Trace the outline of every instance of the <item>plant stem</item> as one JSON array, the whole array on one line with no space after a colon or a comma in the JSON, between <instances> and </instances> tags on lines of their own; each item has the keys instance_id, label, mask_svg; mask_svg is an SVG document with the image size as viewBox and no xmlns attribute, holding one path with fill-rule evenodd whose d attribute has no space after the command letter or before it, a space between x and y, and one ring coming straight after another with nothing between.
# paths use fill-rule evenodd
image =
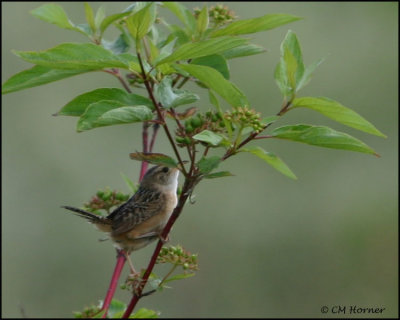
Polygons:
<instances>
[{"instance_id":1,"label":"plant stem","mask_svg":"<svg viewBox=\"0 0 400 320\"><path fill-rule=\"evenodd\" d=\"M141 69L144 80L144 83L149 95L150 99L151 99L156 110L159 118L162 122L162 125L166 134L168 138L180 165L182 169L184 175L187 176L187 173L182 160L176 146L165 120L163 113L153 94L152 89L146 76L141 56L139 52L137 52L137 55L138 59Z\"/></svg>"},{"instance_id":2,"label":"plant stem","mask_svg":"<svg viewBox=\"0 0 400 320\"><path fill-rule=\"evenodd\" d=\"M103 305L100 311L104 311L102 318L106 318L108 311L110 305L115 292L117 287L118 281L125 263L126 262L126 258L125 253L121 250L117 250L117 261L112 277Z\"/></svg>"},{"instance_id":3,"label":"plant stem","mask_svg":"<svg viewBox=\"0 0 400 320\"><path fill-rule=\"evenodd\" d=\"M176 264L174 264L171 269L164 277L159 284L158 287L162 287L161 286L173 272L174 272L178 265Z\"/></svg>"}]
</instances>

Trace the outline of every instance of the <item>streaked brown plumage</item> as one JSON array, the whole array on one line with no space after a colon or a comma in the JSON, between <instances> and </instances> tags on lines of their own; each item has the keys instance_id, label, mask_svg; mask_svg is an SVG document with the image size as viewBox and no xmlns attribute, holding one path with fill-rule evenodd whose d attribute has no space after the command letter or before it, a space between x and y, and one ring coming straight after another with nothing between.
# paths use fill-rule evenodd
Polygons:
<instances>
[{"instance_id":1,"label":"streaked brown plumage","mask_svg":"<svg viewBox=\"0 0 400 320\"><path fill-rule=\"evenodd\" d=\"M117 208L111 213L106 218L80 209L68 206L63 207L88 220L97 226L99 230L109 233L118 248L122 249L128 254L145 246L159 237L173 210L177 204L177 188L179 171L175 168L170 168L162 166L155 166L148 170L143 178L138 190L128 201Z\"/></svg>"}]
</instances>

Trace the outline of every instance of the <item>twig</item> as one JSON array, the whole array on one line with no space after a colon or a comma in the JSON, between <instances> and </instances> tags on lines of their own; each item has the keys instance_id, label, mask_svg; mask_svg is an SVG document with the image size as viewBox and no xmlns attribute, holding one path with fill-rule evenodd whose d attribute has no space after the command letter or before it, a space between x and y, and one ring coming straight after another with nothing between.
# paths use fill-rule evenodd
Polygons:
<instances>
[{"instance_id":1,"label":"twig","mask_svg":"<svg viewBox=\"0 0 400 320\"><path fill-rule=\"evenodd\" d=\"M165 119L161 110L160 106L157 102L154 96L148 80L146 76L141 56L139 52L137 52L137 55L138 59L141 69L144 80L144 83L148 92L150 99L151 99L156 110L159 118L162 122L162 125L164 129L176 156L181 167L184 175L187 176L187 172L186 171L182 160L176 146L171 134L166 124Z\"/></svg>"}]
</instances>

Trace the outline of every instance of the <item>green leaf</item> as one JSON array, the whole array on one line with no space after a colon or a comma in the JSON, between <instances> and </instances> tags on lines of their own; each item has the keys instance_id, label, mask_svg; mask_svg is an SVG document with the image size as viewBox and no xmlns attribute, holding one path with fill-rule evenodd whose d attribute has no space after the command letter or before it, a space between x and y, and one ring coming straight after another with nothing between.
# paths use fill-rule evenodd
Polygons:
<instances>
[{"instance_id":1,"label":"green leaf","mask_svg":"<svg viewBox=\"0 0 400 320\"><path fill-rule=\"evenodd\" d=\"M197 162L197 167L198 167L200 172L204 174L208 174L209 173L216 168L217 168L221 161L221 158L217 156L213 156L206 158L204 157Z\"/></svg>"},{"instance_id":2,"label":"green leaf","mask_svg":"<svg viewBox=\"0 0 400 320\"><path fill-rule=\"evenodd\" d=\"M209 179L219 178L223 177L234 176L233 174L228 171L220 171L218 172L213 173L205 175L204 174L204 178Z\"/></svg>"},{"instance_id":3,"label":"green leaf","mask_svg":"<svg viewBox=\"0 0 400 320\"><path fill-rule=\"evenodd\" d=\"M188 273L186 274L179 274L169 277L166 281L165 279L164 283L168 283L168 282L180 280L184 279L189 278L195 275L195 273Z\"/></svg>"},{"instance_id":4,"label":"green leaf","mask_svg":"<svg viewBox=\"0 0 400 320\"><path fill-rule=\"evenodd\" d=\"M265 52L266 52L266 49L260 46L253 44L244 44L246 45L239 46L228 50L223 52L222 54L225 58L226 59L230 59L247 56L258 54Z\"/></svg>"},{"instance_id":5,"label":"green leaf","mask_svg":"<svg viewBox=\"0 0 400 320\"><path fill-rule=\"evenodd\" d=\"M131 192L131 193L135 193L137 190L138 189L135 183L124 174L125 173L120 172L120 173L126 184Z\"/></svg>"},{"instance_id":6,"label":"green leaf","mask_svg":"<svg viewBox=\"0 0 400 320\"><path fill-rule=\"evenodd\" d=\"M174 108L181 105L188 104L192 103L199 100L199 96L186 90L178 89L173 89L171 85L172 83L172 79L168 77L165 77L160 84L155 86L155 95L157 100L166 108Z\"/></svg>"},{"instance_id":7,"label":"green leaf","mask_svg":"<svg viewBox=\"0 0 400 320\"><path fill-rule=\"evenodd\" d=\"M353 128L375 135L382 137L387 137L382 133L376 128L376 127L354 111L344 106L338 102L324 97L302 97L294 100L292 104L292 108L297 108L301 107L311 109L316 111L338 122Z\"/></svg>"},{"instance_id":8,"label":"green leaf","mask_svg":"<svg viewBox=\"0 0 400 320\"><path fill-rule=\"evenodd\" d=\"M192 138L196 140L206 142L214 146L217 146L223 139L222 135L221 137L220 135L208 130L204 130L199 133L193 136Z\"/></svg>"},{"instance_id":9,"label":"green leaf","mask_svg":"<svg viewBox=\"0 0 400 320\"><path fill-rule=\"evenodd\" d=\"M124 12L110 15L104 18L100 25L100 29L101 35L109 26L109 25L118 20L124 17L129 15L131 13L129 10L128 12Z\"/></svg>"},{"instance_id":10,"label":"green leaf","mask_svg":"<svg viewBox=\"0 0 400 320\"><path fill-rule=\"evenodd\" d=\"M281 58L279 63L275 72L275 79L284 96L291 96L293 97L297 90L298 86L302 79L304 74L304 67L302 55L300 45L296 36L290 29L286 35L281 45Z\"/></svg>"},{"instance_id":11,"label":"green leaf","mask_svg":"<svg viewBox=\"0 0 400 320\"><path fill-rule=\"evenodd\" d=\"M96 30L99 29L101 24L105 17L105 10L103 6L100 6L97 11L94 19L95 23L95 28Z\"/></svg>"},{"instance_id":12,"label":"green leaf","mask_svg":"<svg viewBox=\"0 0 400 320\"><path fill-rule=\"evenodd\" d=\"M78 121L77 127L77 131L80 132L100 127L107 126L147 121L152 119L153 115L151 110L145 106L125 106L124 104L117 101L107 100L103 100L98 102L90 104L85 112Z\"/></svg>"},{"instance_id":13,"label":"green leaf","mask_svg":"<svg viewBox=\"0 0 400 320\"><path fill-rule=\"evenodd\" d=\"M345 133L339 132L324 126L316 126L301 124L297 125L289 125L280 127L272 131L271 135L274 137L308 144L322 147L347 150L371 154L379 156L375 151L361 141Z\"/></svg>"},{"instance_id":14,"label":"green leaf","mask_svg":"<svg viewBox=\"0 0 400 320\"><path fill-rule=\"evenodd\" d=\"M31 68L18 73L14 75L5 82L2 87L2 93L4 94L13 92L38 86L73 76L91 71L92 70L58 70L45 67L41 66L35 66Z\"/></svg>"},{"instance_id":15,"label":"green leaf","mask_svg":"<svg viewBox=\"0 0 400 320\"><path fill-rule=\"evenodd\" d=\"M93 34L96 30L95 22L94 19L94 15L93 10L89 3L85 2L84 4L85 8L85 12L86 20L91 29L91 30Z\"/></svg>"},{"instance_id":16,"label":"green leaf","mask_svg":"<svg viewBox=\"0 0 400 320\"><path fill-rule=\"evenodd\" d=\"M274 154L266 151L260 147L256 146L251 146L249 147L240 149L239 151L248 152L253 154L262 159L269 164L275 169L288 177L294 179L298 179L295 175L285 163L278 157Z\"/></svg>"},{"instance_id":17,"label":"green leaf","mask_svg":"<svg viewBox=\"0 0 400 320\"><path fill-rule=\"evenodd\" d=\"M155 59L153 63L156 64L163 59L171 54L172 52L177 39L177 38L170 40L169 42L160 49L160 52L156 59Z\"/></svg>"},{"instance_id":18,"label":"green leaf","mask_svg":"<svg viewBox=\"0 0 400 320\"><path fill-rule=\"evenodd\" d=\"M157 66L164 63L197 58L199 57L206 56L223 52L230 49L237 47L244 44L247 40L242 38L234 37L223 37L216 39L211 39L195 42L186 43L181 46L174 51L171 55L157 62Z\"/></svg>"},{"instance_id":19,"label":"green leaf","mask_svg":"<svg viewBox=\"0 0 400 320\"><path fill-rule=\"evenodd\" d=\"M237 107L245 105L249 105L247 98L234 84L224 78L221 73L212 68L206 66L194 65L186 65L180 64L179 67L190 74L196 78L204 84L209 88L213 90L217 93L229 103L234 107Z\"/></svg>"},{"instance_id":20,"label":"green leaf","mask_svg":"<svg viewBox=\"0 0 400 320\"><path fill-rule=\"evenodd\" d=\"M95 90L82 94L78 96L64 106L56 115L73 116L81 116L91 104L104 100L111 100L119 102L123 106L145 105L151 109L155 108L152 103L148 98L138 95L134 94L130 94L125 91L118 88L100 88Z\"/></svg>"},{"instance_id":21,"label":"green leaf","mask_svg":"<svg viewBox=\"0 0 400 320\"><path fill-rule=\"evenodd\" d=\"M118 55L127 52L130 47L130 40L129 36L124 33L122 33L113 41L109 41L102 39L101 42L102 46L106 49L112 51L113 53Z\"/></svg>"},{"instance_id":22,"label":"green leaf","mask_svg":"<svg viewBox=\"0 0 400 320\"><path fill-rule=\"evenodd\" d=\"M78 121L77 126L77 131L80 132L92 129L99 127L96 122L100 116L109 111L113 109L125 106L125 104L118 101L108 100L100 100L102 101L95 102L90 104L85 111L81 116Z\"/></svg>"},{"instance_id":23,"label":"green leaf","mask_svg":"<svg viewBox=\"0 0 400 320\"><path fill-rule=\"evenodd\" d=\"M104 113L94 122L97 127L103 126L107 126L121 124L125 124L139 122L147 121L153 119L153 114L151 110L147 107L142 105L136 106L127 106L121 107L108 111Z\"/></svg>"},{"instance_id":24,"label":"green leaf","mask_svg":"<svg viewBox=\"0 0 400 320\"><path fill-rule=\"evenodd\" d=\"M69 19L66 13L62 7L58 5L54 4L45 4L33 10L30 13L34 16L42 20L56 25L62 28L77 31L85 34L85 32L74 25Z\"/></svg>"},{"instance_id":25,"label":"green leaf","mask_svg":"<svg viewBox=\"0 0 400 320\"><path fill-rule=\"evenodd\" d=\"M141 308L133 314L134 315L129 318L141 318L145 319L152 318L158 318L159 314L160 313L146 308Z\"/></svg>"},{"instance_id":26,"label":"green leaf","mask_svg":"<svg viewBox=\"0 0 400 320\"><path fill-rule=\"evenodd\" d=\"M129 69L126 61L119 56L113 54L109 51L101 47L91 43L83 43L79 44L73 43L64 43L50 49L36 52L32 51L19 51L13 50L13 53L26 61L49 68L71 70L98 70L109 67L122 68Z\"/></svg>"},{"instance_id":27,"label":"green leaf","mask_svg":"<svg viewBox=\"0 0 400 320\"><path fill-rule=\"evenodd\" d=\"M268 14L261 17L251 19L241 20L234 22L230 24L226 27L215 31L211 33L211 37L218 37L228 35L236 35L249 34L257 32L269 30L288 23L302 19L302 18L291 15L285 14Z\"/></svg>"},{"instance_id":28,"label":"green leaf","mask_svg":"<svg viewBox=\"0 0 400 320\"><path fill-rule=\"evenodd\" d=\"M194 59L191 62L191 64L202 65L210 67L218 71L223 75L225 79L229 80L230 76L229 69L226 59L221 55L217 54L213 54L215 55L206 56Z\"/></svg>"},{"instance_id":29,"label":"green leaf","mask_svg":"<svg viewBox=\"0 0 400 320\"><path fill-rule=\"evenodd\" d=\"M197 19L196 30L199 35L201 35L207 30L209 23L209 17L208 10L207 6L203 6L203 7Z\"/></svg>"},{"instance_id":30,"label":"green leaf","mask_svg":"<svg viewBox=\"0 0 400 320\"><path fill-rule=\"evenodd\" d=\"M133 153L130 153L130 158L134 160L140 161L144 161L157 165L163 165L168 167L175 168L178 166L178 163L172 158L164 154L158 153L150 153L137 152Z\"/></svg>"},{"instance_id":31,"label":"green leaf","mask_svg":"<svg viewBox=\"0 0 400 320\"><path fill-rule=\"evenodd\" d=\"M122 318L122 316L127 306L122 302L116 299L112 299L109 310L108 311L108 315L107 313L108 318L117 318L120 314Z\"/></svg>"},{"instance_id":32,"label":"green leaf","mask_svg":"<svg viewBox=\"0 0 400 320\"><path fill-rule=\"evenodd\" d=\"M162 6L163 6L168 9L176 15L184 24L187 28L191 34L193 34L196 28L196 21L192 13L184 6L177 2L162 2Z\"/></svg>"},{"instance_id":33,"label":"green leaf","mask_svg":"<svg viewBox=\"0 0 400 320\"><path fill-rule=\"evenodd\" d=\"M155 20L156 16L156 7L154 3L150 3L145 7L137 12L126 20L128 30L134 39L139 40L143 38L147 34Z\"/></svg>"},{"instance_id":34,"label":"green leaf","mask_svg":"<svg viewBox=\"0 0 400 320\"><path fill-rule=\"evenodd\" d=\"M306 85L308 84L308 83L311 79L312 75L315 70L325 59L326 58L322 58L320 59L319 59L307 67L305 68L304 73L302 77L298 82L296 90L298 91Z\"/></svg>"}]
</instances>

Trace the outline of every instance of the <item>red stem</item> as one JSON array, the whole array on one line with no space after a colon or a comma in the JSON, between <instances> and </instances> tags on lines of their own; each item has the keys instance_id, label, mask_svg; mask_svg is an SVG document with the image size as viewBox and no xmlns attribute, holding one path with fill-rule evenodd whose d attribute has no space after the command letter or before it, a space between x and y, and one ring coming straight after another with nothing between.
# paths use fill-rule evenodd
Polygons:
<instances>
[{"instance_id":1,"label":"red stem","mask_svg":"<svg viewBox=\"0 0 400 320\"><path fill-rule=\"evenodd\" d=\"M118 253L116 266L115 266L111 281L105 298L104 301L101 311L104 311L102 318L106 318L108 311L110 305L118 284L118 281L125 263L126 262L126 258L125 253L121 250L117 250Z\"/></svg>"}]
</instances>

